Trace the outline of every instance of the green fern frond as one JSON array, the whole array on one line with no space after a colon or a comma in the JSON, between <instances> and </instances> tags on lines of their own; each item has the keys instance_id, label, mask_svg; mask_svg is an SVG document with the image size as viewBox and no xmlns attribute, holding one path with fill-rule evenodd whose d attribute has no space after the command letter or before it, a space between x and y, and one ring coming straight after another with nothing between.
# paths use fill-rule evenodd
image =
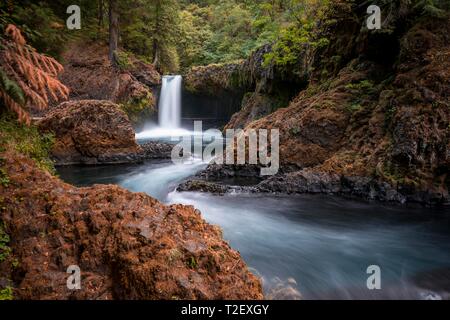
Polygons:
<instances>
[{"instance_id":1,"label":"green fern frond","mask_svg":"<svg viewBox=\"0 0 450 320\"><path fill-rule=\"evenodd\" d=\"M21 105L25 105L25 98L22 89L18 86L16 82L11 80L4 71L0 68L0 90L5 93L10 97L17 103Z\"/></svg>"}]
</instances>

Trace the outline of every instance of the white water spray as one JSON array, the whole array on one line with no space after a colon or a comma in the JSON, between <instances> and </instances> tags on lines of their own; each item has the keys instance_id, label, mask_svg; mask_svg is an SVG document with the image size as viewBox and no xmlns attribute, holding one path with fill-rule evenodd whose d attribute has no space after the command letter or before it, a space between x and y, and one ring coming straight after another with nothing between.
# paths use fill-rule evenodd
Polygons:
<instances>
[{"instance_id":1,"label":"white water spray","mask_svg":"<svg viewBox=\"0 0 450 320\"><path fill-rule=\"evenodd\" d=\"M181 136L189 134L189 131L181 128L181 96L182 76L178 75L171 76L163 76L162 81L162 85L158 109L159 123L158 127L155 127L148 129L136 134L136 139L151 139L175 136Z\"/></svg>"}]
</instances>

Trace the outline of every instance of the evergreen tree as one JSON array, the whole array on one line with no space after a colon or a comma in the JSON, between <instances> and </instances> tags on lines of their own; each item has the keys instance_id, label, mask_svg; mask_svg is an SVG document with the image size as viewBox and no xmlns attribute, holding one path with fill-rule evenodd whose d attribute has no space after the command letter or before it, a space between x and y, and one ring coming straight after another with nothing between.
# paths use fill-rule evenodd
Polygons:
<instances>
[{"instance_id":1,"label":"evergreen tree","mask_svg":"<svg viewBox=\"0 0 450 320\"><path fill-rule=\"evenodd\" d=\"M117 0L109 0L109 58L112 64L116 66L116 51L118 47L119 35L119 17Z\"/></svg>"},{"instance_id":2,"label":"evergreen tree","mask_svg":"<svg viewBox=\"0 0 450 320\"><path fill-rule=\"evenodd\" d=\"M178 31L179 8L176 0L151 0L153 16L152 23L153 21L152 29L153 47L152 49L153 63L162 73L171 72L176 72L179 68L179 59L176 47Z\"/></svg>"}]
</instances>

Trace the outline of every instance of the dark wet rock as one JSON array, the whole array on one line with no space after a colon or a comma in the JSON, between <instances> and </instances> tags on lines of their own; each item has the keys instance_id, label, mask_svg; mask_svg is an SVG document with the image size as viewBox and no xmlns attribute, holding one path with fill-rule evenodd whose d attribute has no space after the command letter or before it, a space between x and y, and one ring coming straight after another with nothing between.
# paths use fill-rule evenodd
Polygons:
<instances>
[{"instance_id":1,"label":"dark wet rock","mask_svg":"<svg viewBox=\"0 0 450 320\"><path fill-rule=\"evenodd\" d=\"M425 204L447 204L446 198L441 194L429 191L425 192L417 192L416 190L405 188L401 186L395 187L384 181L371 177L344 176L315 171L314 169L308 168L294 171L290 168L276 175L264 178L260 182L253 185L233 184L227 184L223 183L228 178L240 173L233 172L233 166L210 165L207 169L201 172L192 179L180 184L177 189L179 191L187 191L204 192L221 195L228 193L264 193L287 194L324 194L337 195L374 200L385 202L404 203L409 202ZM252 173L256 172L251 170L249 171L242 171L247 174L246 179L252 179Z\"/></svg>"},{"instance_id":2,"label":"dark wet rock","mask_svg":"<svg viewBox=\"0 0 450 320\"><path fill-rule=\"evenodd\" d=\"M249 92L244 97L241 103L241 110L234 114L224 129L240 129L244 127L251 122L269 114L283 104L277 98L265 93Z\"/></svg>"},{"instance_id":3,"label":"dark wet rock","mask_svg":"<svg viewBox=\"0 0 450 320\"><path fill-rule=\"evenodd\" d=\"M209 164L205 170L203 170L196 175L196 177L206 180L210 180L214 181L234 177L243 177L252 178L260 176L260 167L257 165L229 165Z\"/></svg>"},{"instance_id":4,"label":"dark wet rock","mask_svg":"<svg viewBox=\"0 0 450 320\"><path fill-rule=\"evenodd\" d=\"M174 146L174 145L168 143L150 142L146 142L148 143L141 144L140 147L142 148L143 152L143 157L146 159L170 159L171 157L171 153Z\"/></svg>"},{"instance_id":5,"label":"dark wet rock","mask_svg":"<svg viewBox=\"0 0 450 320\"><path fill-rule=\"evenodd\" d=\"M233 189L231 186L223 185L216 183L206 181L202 180L189 180L177 186L177 191L181 192L186 191L191 191L204 192L221 195L232 191Z\"/></svg>"}]
</instances>

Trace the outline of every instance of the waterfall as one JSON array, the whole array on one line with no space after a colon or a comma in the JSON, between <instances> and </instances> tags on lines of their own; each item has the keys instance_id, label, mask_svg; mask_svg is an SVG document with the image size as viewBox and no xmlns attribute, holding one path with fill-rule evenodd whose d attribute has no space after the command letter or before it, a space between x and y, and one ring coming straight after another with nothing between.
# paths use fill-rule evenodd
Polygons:
<instances>
[{"instance_id":1,"label":"waterfall","mask_svg":"<svg viewBox=\"0 0 450 320\"><path fill-rule=\"evenodd\" d=\"M182 76L178 75L172 75L170 76L163 76L162 81L162 85L158 108L158 126L151 125L140 132L136 134L136 139L140 140L153 139L157 139L175 136L182 136L191 134L188 130L181 128L181 96Z\"/></svg>"},{"instance_id":2,"label":"waterfall","mask_svg":"<svg viewBox=\"0 0 450 320\"><path fill-rule=\"evenodd\" d=\"M181 92L182 76L178 75L173 76L163 76L162 83L159 105L159 127L166 129L175 129L180 127L181 111Z\"/></svg>"}]
</instances>

